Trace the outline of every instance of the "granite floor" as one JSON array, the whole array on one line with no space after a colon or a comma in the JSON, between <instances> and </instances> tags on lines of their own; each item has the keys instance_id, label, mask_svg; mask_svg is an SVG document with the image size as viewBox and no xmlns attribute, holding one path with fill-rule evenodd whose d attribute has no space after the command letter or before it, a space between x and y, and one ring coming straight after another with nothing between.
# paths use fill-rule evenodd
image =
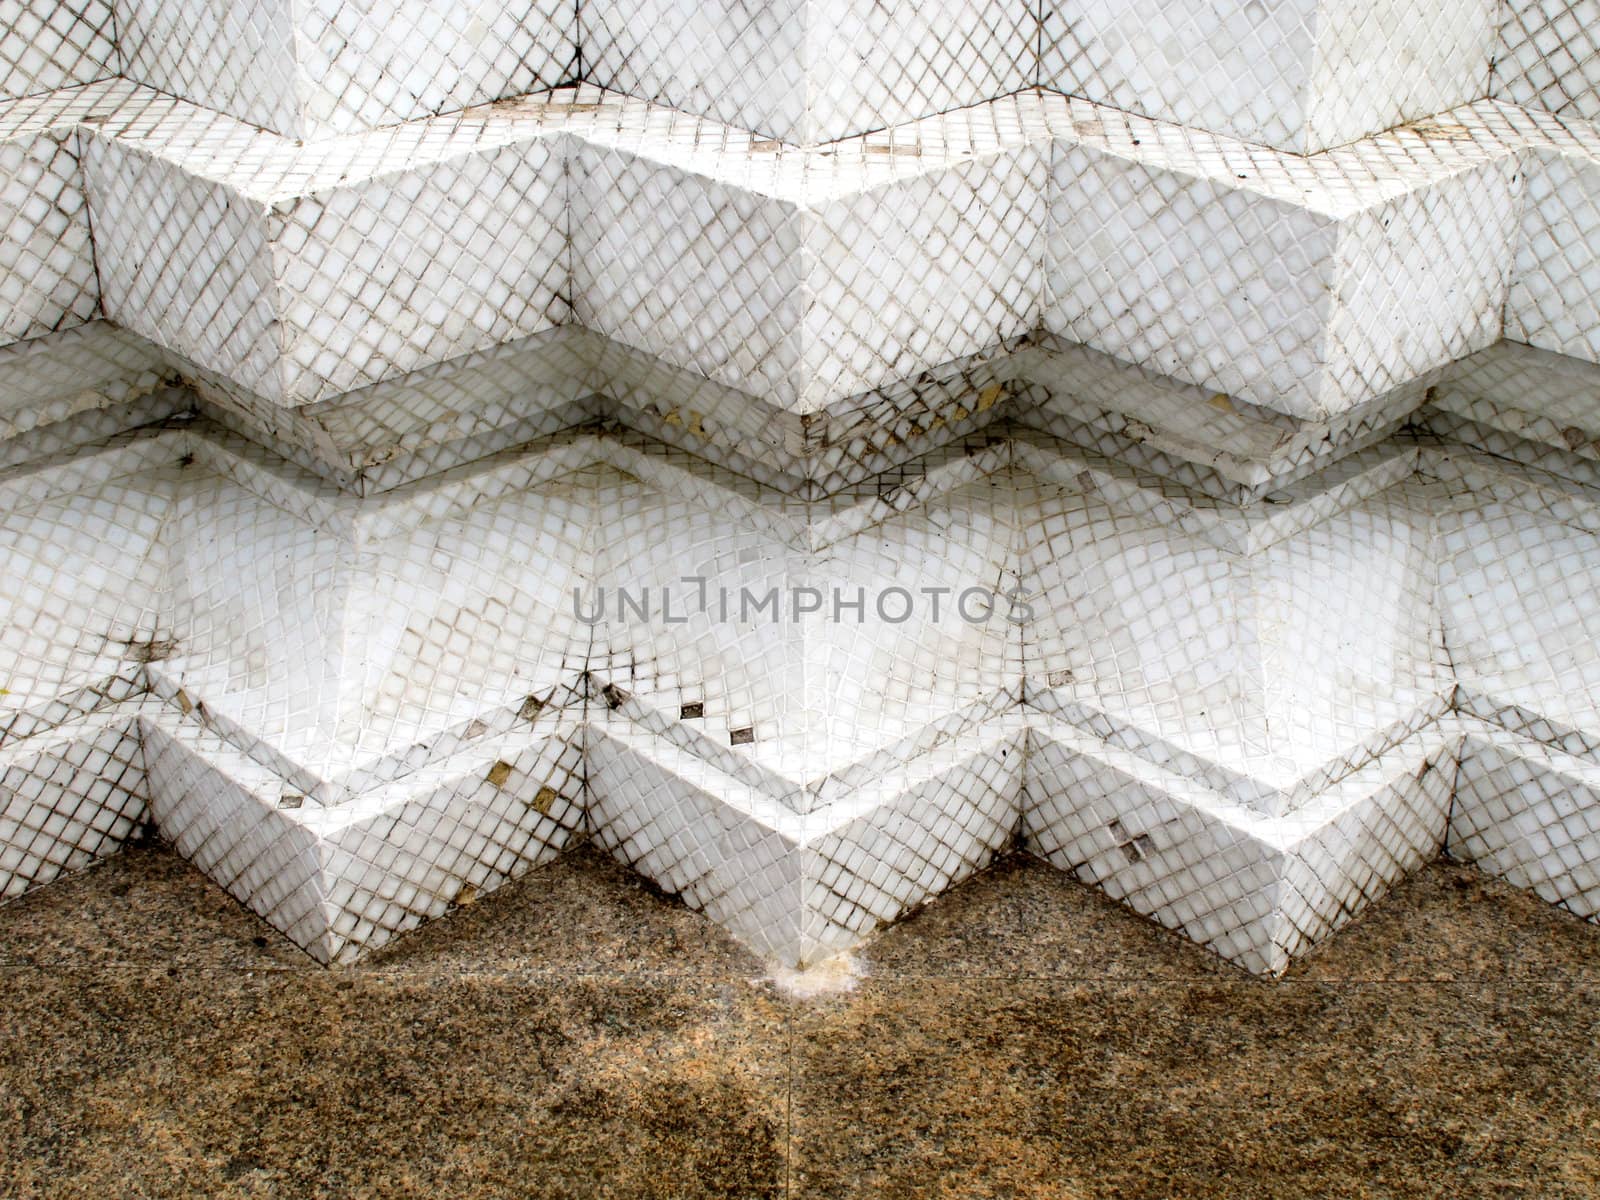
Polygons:
<instances>
[{"instance_id":1,"label":"granite floor","mask_svg":"<svg viewBox=\"0 0 1600 1200\"><path fill-rule=\"evenodd\" d=\"M0 1196L482 1196L1551 1197L1600 1195L1600 931L1454 864L1434 865L1277 985L1250 979L1025 857L1012 857L882 936L862 954L852 991L797 999L715 928L587 849L349 969L320 969L164 848L150 844L0 909Z\"/></svg>"}]
</instances>

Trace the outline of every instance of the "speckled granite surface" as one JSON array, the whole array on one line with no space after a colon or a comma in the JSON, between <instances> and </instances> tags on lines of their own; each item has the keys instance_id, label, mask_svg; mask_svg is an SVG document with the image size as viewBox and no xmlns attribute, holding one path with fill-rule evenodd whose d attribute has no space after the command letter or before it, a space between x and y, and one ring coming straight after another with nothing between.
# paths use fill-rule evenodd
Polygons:
<instances>
[{"instance_id":1,"label":"speckled granite surface","mask_svg":"<svg viewBox=\"0 0 1600 1200\"><path fill-rule=\"evenodd\" d=\"M0 1194L8 1196L1004 1196L1087 1197L1592 1196L1600 1192L1600 932L1460 867L1433 866L1278 985L1251 980L1027 859L1010 859L882 936L862 957L863 978L852 993L798 1002L762 979L762 967L713 928L586 850L400 943L367 965L331 972L316 967L161 847L143 847L0 910Z\"/></svg>"}]
</instances>

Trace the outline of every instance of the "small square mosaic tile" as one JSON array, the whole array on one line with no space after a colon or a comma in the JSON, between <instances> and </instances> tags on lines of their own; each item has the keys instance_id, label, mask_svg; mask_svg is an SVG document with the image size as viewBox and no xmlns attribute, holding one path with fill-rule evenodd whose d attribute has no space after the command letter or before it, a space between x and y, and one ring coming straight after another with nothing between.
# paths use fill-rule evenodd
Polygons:
<instances>
[{"instance_id":1,"label":"small square mosaic tile","mask_svg":"<svg viewBox=\"0 0 1600 1200\"><path fill-rule=\"evenodd\" d=\"M40 887L151 828L319 961L348 962L589 840L702 911L767 959L802 967L844 952L1017 844L1253 973L1276 975L1443 848L1588 919L1600 908L1600 129L1588 3L983 4L410 3L16 2L0 5L0 894Z\"/></svg>"}]
</instances>

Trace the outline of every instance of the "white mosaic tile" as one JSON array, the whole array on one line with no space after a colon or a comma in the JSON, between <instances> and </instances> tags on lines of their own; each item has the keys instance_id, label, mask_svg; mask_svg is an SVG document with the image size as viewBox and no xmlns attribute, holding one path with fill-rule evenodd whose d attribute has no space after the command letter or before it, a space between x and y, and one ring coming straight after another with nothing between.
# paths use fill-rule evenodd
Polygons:
<instances>
[{"instance_id":1,"label":"white mosaic tile","mask_svg":"<svg viewBox=\"0 0 1600 1200\"><path fill-rule=\"evenodd\" d=\"M1600 209L1600 159L1545 151L1530 152L1527 162L1528 192L1506 314L1506 335L1513 340L1600 363Z\"/></svg>"},{"instance_id":2,"label":"white mosaic tile","mask_svg":"<svg viewBox=\"0 0 1600 1200\"><path fill-rule=\"evenodd\" d=\"M65 466L73 455L82 453L92 457L95 450L120 437L137 438L154 429L185 421L194 407L194 398L180 387L161 389L127 403L105 407L94 404L61 420L56 420L0 442L0 478L17 471L24 474L46 463Z\"/></svg>"},{"instance_id":3,"label":"white mosaic tile","mask_svg":"<svg viewBox=\"0 0 1600 1200\"><path fill-rule=\"evenodd\" d=\"M107 0L5 0L0 9L0 100L29 96L101 79L117 73L121 61L115 39L112 4Z\"/></svg>"},{"instance_id":4,"label":"white mosaic tile","mask_svg":"<svg viewBox=\"0 0 1600 1200\"><path fill-rule=\"evenodd\" d=\"M321 836L321 873L334 961L350 961L458 905L467 904L557 856L583 831L585 813L582 735L570 726L563 732L544 731L536 741L525 729L464 751L431 770L427 787L411 777L341 808L310 813L307 823Z\"/></svg>"},{"instance_id":5,"label":"white mosaic tile","mask_svg":"<svg viewBox=\"0 0 1600 1200\"><path fill-rule=\"evenodd\" d=\"M0 746L0 898L9 898L83 868L115 851L146 822L148 812L142 740L128 714L114 712L63 725L34 738Z\"/></svg>"},{"instance_id":6,"label":"white mosaic tile","mask_svg":"<svg viewBox=\"0 0 1600 1200\"><path fill-rule=\"evenodd\" d=\"M812 838L802 861L802 942L805 962L853 949L867 936L988 865L1018 834L1025 736L1018 720L963 739L968 745L933 753L907 766L907 780L890 779L876 788L884 800L847 823Z\"/></svg>"},{"instance_id":7,"label":"white mosaic tile","mask_svg":"<svg viewBox=\"0 0 1600 1200\"><path fill-rule=\"evenodd\" d=\"M1501 6L1499 40L1493 65L1492 94L1513 103L1587 121L1600 120L1600 5L1593 0L1509 0Z\"/></svg>"},{"instance_id":8,"label":"white mosaic tile","mask_svg":"<svg viewBox=\"0 0 1600 1200\"><path fill-rule=\"evenodd\" d=\"M478 739L420 772L326 808L194 718L200 710L145 703L138 720L150 761L151 813L159 833L236 896L321 962L350 961L451 908L468 903L559 853L582 827L581 735L571 721L522 720L496 737Z\"/></svg>"},{"instance_id":9,"label":"white mosaic tile","mask_svg":"<svg viewBox=\"0 0 1600 1200\"><path fill-rule=\"evenodd\" d=\"M1494 725L1468 723L1449 826L1449 853L1592 921L1600 916L1600 809L1595 786L1600 780L1592 758L1578 758Z\"/></svg>"},{"instance_id":10,"label":"white mosaic tile","mask_svg":"<svg viewBox=\"0 0 1600 1200\"><path fill-rule=\"evenodd\" d=\"M799 145L826 142L1006 95L1033 84L1039 16L1027 6L986 0L979 3L840 0L787 0L782 4L690 3L680 0L591 0L579 7L586 77L598 85Z\"/></svg>"},{"instance_id":11,"label":"white mosaic tile","mask_svg":"<svg viewBox=\"0 0 1600 1200\"><path fill-rule=\"evenodd\" d=\"M1442 521L1440 603L1458 686L1467 693L1535 713L1555 727L1600 736L1600 650L1596 649L1600 612L1594 584L1600 565L1592 531L1541 504L1491 494L1458 496Z\"/></svg>"},{"instance_id":12,"label":"white mosaic tile","mask_svg":"<svg viewBox=\"0 0 1600 1200\"><path fill-rule=\"evenodd\" d=\"M294 59L295 32L291 5L275 0L248 0L244 3L227 3L222 0L184 0L175 4L156 0L113 0L118 20L122 54L130 80L228 114L246 122L293 138L300 135Z\"/></svg>"},{"instance_id":13,"label":"white mosaic tile","mask_svg":"<svg viewBox=\"0 0 1600 1200\"><path fill-rule=\"evenodd\" d=\"M99 314L100 291L96 278L87 205L80 166L80 142L77 130L68 127L18 135L0 140L0 345L82 325Z\"/></svg>"},{"instance_id":14,"label":"white mosaic tile","mask_svg":"<svg viewBox=\"0 0 1600 1200\"><path fill-rule=\"evenodd\" d=\"M1026 146L1016 151L981 157L820 206L804 229L808 302L804 317L801 404L808 412L832 400L910 377L1039 327L1046 159L1034 149Z\"/></svg>"},{"instance_id":15,"label":"white mosaic tile","mask_svg":"<svg viewBox=\"0 0 1600 1200\"><path fill-rule=\"evenodd\" d=\"M166 559L160 535L173 498L171 471L155 470L123 475L110 465L104 479L53 480L66 488L53 495L29 498L12 493L0 519L0 550L7 564L7 584L0 598L0 655L5 663L0 690L0 712L9 715L83 687L97 686L113 676L129 674L161 652L169 640L162 612Z\"/></svg>"},{"instance_id":16,"label":"white mosaic tile","mask_svg":"<svg viewBox=\"0 0 1600 1200\"><path fill-rule=\"evenodd\" d=\"M969 742L965 759L946 752L942 761L909 767L923 779L884 783L874 801L801 816L725 775L661 737L631 728L625 718L612 718L593 730L588 758L594 836L601 846L709 916L758 953L793 966L805 966L852 947L870 932L984 866L1016 830L1019 748L1017 733L997 730L984 750Z\"/></svg>"},{"instance_id":17,"label":"white mosaic tile","mask_svg":"<svg viewBox=\"0 0 1600 1200\"><path fill-rule=\"evenodd\" d=\"M1353 456L1392 435L1427 400L1434 373L1329 419L1309 420L1290 417L1239 399L1129 366L1100 353L1047 337L1038 351L1019 362L1019 369L1033 386L1015 402L1016 421L1144 473L1168 479L1186 489L1235 503L1248 503Z\"/></svg>"},{"instance_id":18,"label":"white mosaic tile","mask_svg":"<svg viewBox=\"0 0 1600 1200\"><path fill-rule=\"evenodd\" d=\"M1223 801L1208 789L1067 727L1045 724L1033 728L1024 791L1024 835L1046 860L1252 972L1279 976L1301 954L1438 852L1443 842L1453 775L1452 743L1436 732L1377 759L1298 813L1269 819Z\"/></svg>"},{"instance_id":19,"label":"white mosaic tile","mask_svg":"<svg viewBox=\"0 0 1600 1200\"><path fill-rule=\"evenodd\" d=\"M572 167L574 214L572 237L574 316L584 327L742 390L770 395L783 407L797 406L805 299L804 227L801 206L616 149L586 146L577 151Z\"/></svg>"},{"instance_id":20,"label":"white mosaic tile","mask_svg":"<svg viewBox=\"0 0 1600 1200\"><path fill-rule=\"evenodd\" d=\"M351 492L364 495L388 490L539 438L600 420L607 410L592 376L591 335L571 325L492 350L465 356L314 405L288 409L238 387L223 377L188 364L181 367L205 414L257 444Z\"/></svg>"},{"instance_id":21,"label":"white mosaic tile","mask_svg":"<svg viewBox=\"0 0 1600 1200\"><path fill-rule=\"evenodd\" d=\"M969 355L1036 327L1042 164L1030 150L960 165L816 206L749 192L618 150L585 150L575 160L577 208L573 228L575 315L584 326L729 386L769 396L778 407L805 412Z\"/></svg>"},{"instance_id":22,"label":"white mosaic tile","mask_svg":"<svg viewBox=\"0 0 1600 1200\"><path fill-rule=\"evenodd\" d=\"M657 736L628 737L625 724L620 728L592 728L586 753L593 835L596 844L712 919L758 953L774 960L801 959L800 818L748 786L741 786Z\"/></svg>"},{"instance_id":23,"label":"white mosaic tile","mask_svg":"<svg viewBox=\"0 0 1600 1200\"><path fill-rule=\"evenodd\" d=\"M1427 419L1429 429L1503 457L1516 457L1559 474L1571 471L1570 458L1600 459L1600 408L1594 401L1600 387L1600 365L1511 342L1502 342L1453 366L1430 391Z\"/></svg>"},{"instance_id":24,"label":"white mosaic tile","mask_svg":"<svg viewBox=\"0 0 1600 1200\"><path fill-rule=\"evenodd\" d=\"M134 442L100 473L148 463L174 490L162 535L171 633L144 666L157 698L89 693L60 713L136 702L155 827L232 891L324 961L346 961L552 856L583 831L764 953L806 963L852 944L975 869L1018 831L1047 858L1252 970L1275 974L1439 847L1453 787L1455 741L1447 705L1463 688L1585 727L1495 664L1494 635L1474 635L1460 599L1433 609L1436 541L1448 557L1464 501L1448 479L1401 475L1367 494L1320 481L1261 511L1274 532L1238 551L1187 533L1174 485L1067 465L1057 483L1038 443L1038 482L1012 478L1016 458L987 448L944 460L903 482L903 497L849 493L819 505L699 466L681 453L607 437L504 456L362 501L198 425ZM635 584L667 584L690 572L762 587L770 580L952 588L967 579L1023 584L1039 627L1082 638L1081 662L1026 631L877 618L738 629L705 614L682 623L611 621L561 632L564 592L628 569ZM189 466L160 468L140 444L176 452ZM1489 659L1465 674L1475 637L1488 636ZM1116 569L1088 569L1088 552L1108 554ZM1444 596L1476 594L1446 573Z\"/></svg>"},{"instance_id":25,"label":"white mosaic tile","mask_svg":"<svg viewBox=\"0 0 1600 1200\"><path fill-rule=\"evenodd\" d=\"M594 345L595 382L610 403L607 416L653 439L670 444L780 490L816 499L845 491L986 428L1011 415L1028 351L1021 338L903 381L851 395L811 412L797 413L774 404L772 397L738 390L603 339Z\"/></svg>"},{"instance_id":26,"label":"white mosaic tile","mask_svg":"<svg viewBox=\"0 0 1600 1200\"><path fill-rule=\"evenodd\" d=\"M1125 110L1301 154L1315 153L1486 96L1497 6L1494 0L1463 0L1418 4L1397 0L1300 0L1258 5L1218 5L1195 0L1078 0L1056 3L1044 3L1040 85Z\"/></svg>"},{"instance_id":27,"label":"white mosaic tile","mask_svg":"<svg viewBox=\"0 0 1600 1200\"><path fill-rule=\"evenodd\" d=\"M0 445L83 413L131 405L177 382L177 375L152 344L103 322L95 322L48 337L38 338L0 348L0 440Z\"/></svg>"},{"instance_id":28,"label":"white mosaic tile","mask_svg":"<svg viewBox=\"0 0 1600 1200\"><path fill-rule=\"evenodd\" d=\"M182 721L174 711L147 701L140 723L147 767L150 817L176 851L320 962L332 962L335 950L319 880L318 841L295 819L293 810L279 809L282 783L266 769L196 723Z\"/></svg>"},{"instance_id":29,"label":"white mosaic tile","mask_svg":"<svg viewBox=\"0 0 1600 1200\"><path fill-rule=\"evenodd\" d=\"M291 138L308 140L388 125L556 86L575 78L577 5L561 0L522 0L508 5L474 0L439 6L419 0L387 0L379 4L326 0L296 4L283 0L250 0L245 5L216 0L114 0L120 45L129 78Z\"/></svg>"},{"instance_id":30,"label":"white mosaic tile","mask_svg":"<svg viewBox=\"0 0 1600 1200\"><path fill-rule=\"evenodd\" d=\"M564 219L549 216L564 205L564 155L547 142L431 166L395 182L383 179L299 197L266 210L224 185L202 180L113 140L95 140L88 167L101 220L139 226L100 255L108 317L264 398L290 406L309 403L553 327L566 317L566 232Z\"/></svg>"},{"instance_id":31,"label":"white mosaic tile","mask_svg":"<svg viewBox=\"0 0 1600 1200\"><path fill-rule=\"evenodd\" d=\"M159 675L262 745L271 762L290 762L306 775L305 789L334 797L386 779L385 761L428 747L436 754L464 729L498 711L514 712L580 668L587 637L572 616L570 593L587 579L580 548L591 524L582 489L563 485L450 514L443 526L414 511L386 538L360 539L334 515L282 510L236 479L202 475L190 485L169 526L174 650L159 666Z\"/></svg>"},{"instance_id":32,"label":"white mosaic tile","mask_svg":"<svg viewBox=\"0 0 1600 1200\"><path fill-rule=\"evenodd\" d=\"M96 260L104 296L104 314L115 323L193 361L223 370L243 386L281 401L285 400L266 216L224 185L183 177L161 160L100 138L90 138L86 147L86 171L100 228L120 230L116 238L103 238Z\"/></svg>"},{"instance_id":33,"label":"white mosaic tile","mask_svg":"<svg viewBox=\"0 0 1600 1200\"><path fill-rule=\"evenodd\" d=\"M508 7L118 1L121 58L51 33L109 25L70 3L0 65L26 91L0 103L0 537L19 580L0 606L0 887L10 896L112 851L145 822L321 962L347 962L591 837L771 958L802 965L843 950L968 875L1014 840L1251 971L1275 975L1443 845L1586 916L1594 915L1600 679L1592 585L1600 523L1593 258L1600 133L1583 121L1584 40L1501 56L1495 88L1534 87L1526 109L1486 98L1494 5L1280 4L1278 10L814 3L775 8L529 3ZM1506 45L1547 17L1512 6ZM119 61L139 83L95 78Z\"/></svg>"},{"instance_id":34,"label":"white mosaic tile","mask_svg":"<svg viewBox=\"0 0 1600 1200\"><path fill-rule=\"evenodd\" d=\"M1008 412L1013 383L1023 372L1027 351L1009 345L956 360L935 371L845 397L813 412L799 413L778 406L771 396L742 391L570 324L301 408L286 408L169 354L212 417L345 489L371 495L570 428L602 421L618 422L786 491L823 496L847 488L1002 419Z\"/></svg>"},{"instance_id":35,"label":"white mosaic tile","mask_svg":"<svg viewBox=\"0 0 1600 1200\"><path fill-rule=\"evenodd\" d=\"M1589 203L1582 181L1599 143L1487 100L1434 121L1307 159L1128 115L1081 101L1030 93L820 149L770 148L741 132L589 88L301 147L174 100L110 89L77 107L18 101L11 126L37 132L38 122L82 120L91 211L105 243L97 269L107 314L188 361L271 403L314 404L572 322L797 416L950 367L1042 329L1153 371L1303 420L1321 421L1369 403L1498 338L1505 301L1527 340L1577 353L1596 325L1567 211ZM1579 181L1547 203L1525 164L1547 159Z\"/></svg>"},{"instance_id":36,"label":"white mosaic tile","mask_svg":"<svg viewBox=\"0 0 1600 1200\"><path fill-rule=\"evenodd\" d=\"M1521 182L1513 159L1487 166L1341 218L1225 183L1162 170L1084 146L1057 147L1053 172L1045 328L1138 365L1299 417L1320 419L1374 398L1497 339L1509 280L1509 262Z\"/></svg>"},{"instance_id":37,"label":"white mosaic tile","mask_svg":"<svg viewBox=\"0 0 1600 1200\"><path fill-rule=\"evenodd\" d=\"M1382 746L1370 740L1381 731L1410 732L1418 715L1438 708L1450 685L1433 604L1433 528L1426 493L1392 488L1342 509L1275 542L1242 554L1121 505L1091 485L1047 490L1029 511L1023 577L1046 602L1025 633L1031 682L1066 719L1170 762L1186 776L1208 775L1212 788L1272 816L1299 805L1341 759L1349 770Z\"/></svg>"},{"instance_id":38,"label":"white mosaic tile","mask_svg":"<svg viewBox=\"0 0 1600 1200\"><path fill-rule=\"evenodd\" d=\"M376 180L361 186L307 196L273 210L268 223L273 276L279 291L284 396L313 402L561 324L567 314L566 227L558 215L565 204L565 156L560 146L539 142L433 166L396 181Z\"/></svg>"}]
</instances>

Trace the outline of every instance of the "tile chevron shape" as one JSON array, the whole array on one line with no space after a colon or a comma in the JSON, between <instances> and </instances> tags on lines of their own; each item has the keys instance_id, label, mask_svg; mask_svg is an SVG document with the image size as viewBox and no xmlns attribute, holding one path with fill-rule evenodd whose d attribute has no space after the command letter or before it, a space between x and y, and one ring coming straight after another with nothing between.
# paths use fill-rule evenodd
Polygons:
<instances>
[{"instance_id":1,"label":"tile chevron shape","mask_svg":"<svg viewBox=\"0 0 1600 1200\"><path fill-rule=\"evenodd\" d=\"M1050 860L1255 970L1274 972L1446 841L1463 753L1569 756L1517 794L1590 771L1600 713L1559 664L1592 638L1589 487L1465 444L1391 435L1249 505L1213 498L1008 420L903 467L891 494L877 480L810 502L625 432L565 434L362 499L202 421L152 427L10 479L12 554L74 534L82 566L51 560L50 586L81 598L108 541L131 563L135 535L150 549L41 648L42 619L63 601L44 589L32 615L14 604L6 627L30 632L13 653L11 769L64 782L19 819L13 887L36 883L74 854L137 804L176 844L320 957L343 961L589 835L714 916L762 952L795 963L832 953L973 870L1018 833ZM1549 630L1480 574L1486 512L1495 546L1567 573L1574 609ZM876 612L881 594L906 579L955 600L966 587L1027 596L1032 619L1017 624ZM61 762L100 761L110 745L139 748L110 799L83 800ZM863 613L718 615L726 596L782 599L802 586ZM1517 380L1594 368L1510 347L1493 357ZM1475 813L1474 844L1528 837L1509 816L1497 827ZM64 809L76 814L51 857L39 831ZM655 608L605 611L602 588ZM1571 870L1547 859L1548 888L1572 888ZM261 867L291 851L303 879ZM1567 855L1591 861L1600 847L1579 837ZM79 525L98 507L110 518L102 531ZM1505 659L1505 640L1545 657ZM709 601L684 579L702 571ZM1582 911L1594 892L1562 895Z\"/></svg>"},{"instance_id":2,"label":"tile chevron shape","mask_svg":"<svg viewBox=\"0 0 1600 1200\"><path fill-rule=\"evenodd\" d=\"M1331 416L1491 343L1500 335L1594 359L1595 302L1578 292L1600 187L1600 134L1484 100L1431 121L1307 159L1031 91L819 150L797 150L597 90L579 89L304 146L115 81L13 103L0 143L58 163L46 182L19 167L10 188L71 190L64 227L19 229L14 257L60 261L60 278L33 279L16 323L22 337L86 319L97 300L107 316L274 403L302 406L571 322L801 413L1027 332L1048 332L1145 367L1300 417ZM103 234L96 254L85 233L90 220Z\"/></svg>"},{"instance_id":3,"label":"tile chevron shape","mask_svg":"<svg viewBox=\"0 0 1600 1200\"><path fill-rule=\"evenodd\" d=\"M322 962L345 963L589 839L784 965L839 954L1017 844L1251 971L1273 976L1443 848L1591 919L1600 908L1600 132L1586 2L1060 3L413 3L19 0L0 11L0 895L17 895L108 854L147 825Z\"/></svg>"}]
</instances>

